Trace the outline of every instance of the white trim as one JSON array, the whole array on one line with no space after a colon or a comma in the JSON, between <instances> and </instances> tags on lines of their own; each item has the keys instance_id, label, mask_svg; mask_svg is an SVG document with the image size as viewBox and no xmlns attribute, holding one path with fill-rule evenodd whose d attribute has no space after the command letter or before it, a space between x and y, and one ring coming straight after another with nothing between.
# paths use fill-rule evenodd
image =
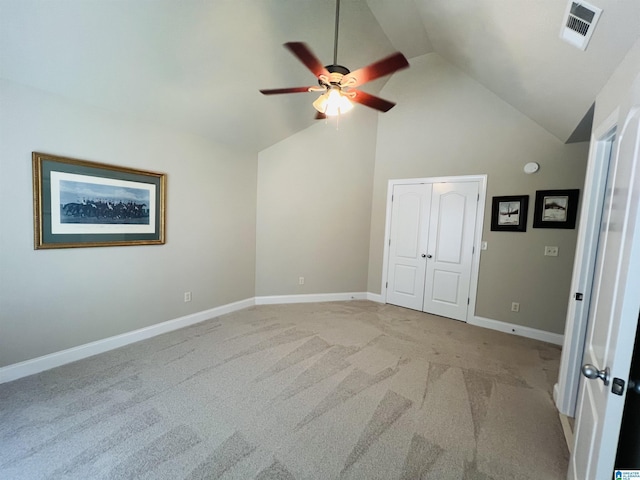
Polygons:
<instances>
[{"instance_id":1,"label":"white trim","mask_svg":"<svg viewBox=\"0 0 640 480\"><path fill-rule=\"evenodd\" d=\"M573 453L574 439L575 441L574 433L569 421L569 417L561 413L559 413L560 420L564 435L570 455L574 454Z\"/></svg>"},{"instance_id":2,"label":"white trim","mask_svg":"<svg viewBox=\"0 0 640 480\"><path fill-rule=\"evenodd\" d=\"M611 143L611 139L614 134L620 110L616 109L592 134L581 210L572 277L565 327L565 340L562 353L557 386L556 406L561 413L574 418L579 388L580 378L579 372L582 365L593 279L597 253L603 204L611 156L616 145ZM577 292L583 293L583 301L576 301L572 296Z\"/></svg>"},{"instance_id":3,"label":"white trim","mask_svg":"<svg viewBox=\"0 0 640 480\"><path fill-rule=\"evenodd\" d=\"M541 341L557 345L562 345L564 337L563 335L533 328L509 323L490 319L482 317L474 316L468 322L469 324L516 335Z\"/></svg>"},{"instance_id":4,"label":"white trim","mask_svg":"<svg viewBox=\"0 0 640 480\"><path fill-rule=\"evenodd\" d=\"M393 187L396 185L430 183L478 182L479 191L479 197L476 215L474 246L469 292L469 305L466 321L475 316L475 308L477 295L483 226L486 204L487 174L482 175L470 175L403 179L392 179L388 181L384 243L383 264L380 303L386 303L387 295L386 285L388 274L389 241L391 232L391 216Z\"/></svg>"},{"instance_id":5,"label":"white trim","mask_svg":"<svg viewBox=\"0 0 640 480\"><path fill-rule=\"evenodd\" d=\"M388 278L389 246L391 231L392 201L394 184L392 179L388 181L385 219L385 227L383 255L383 260L381 284L381 302L386 304L387 300L387 284ZM404 183L401 179L397 184Z\"/></svg>"},{"instance_id":6,"label":"white trim","mask_svg":"<svg viewBox=\"0 0 640 480\"><path fill-rule=\"evenodd\" d=\"M31 375L108 351L162 334L199 323L225 314L234 312L255 305L254 298L248 299L217 307L132 331L85 344L0 368L0 384Z\"/></svg>"},{"instance_id":7,"label":"white trim","mask_svg":"<svg viewBox=\"0 0 640 480\"><path fill-rule=\"evenodd\" d=\"M255 297L255 305L285 304L304 303L327 302L357 300L367 300L369 294L364 292L347 292L343 293L317 294L284 295Z\"/></svg>"},{"instance_id":8,"label":"white trim","mask_svg":"<svg viewBox=\"0 0 640 480\"><path fill-rule=\"evenodd\" d=\"M479 195L477 207L476 218L474 246L474 254L472 263L471 278L469 293L469 307L467 311L467 320L475 317L475 311L479 278L479 273L480 259L482 251L482 243L483 229L486 206L487 175L479 175L475 176L479 182Z\"/></svg>"},{"instance_id":9,"label":"white trim","mask_svg":"<svg viewBox=\"0 0 640 480\"><path fill-rule=\"evenodd\" d=\"M366 297L367 295L367 300L369 300L378 303L385 303L381 294L376 294L369 292L367 292Z\"/></svg>"},{"instance_id":10,"label":"white trim","mask_svg":"<svg viewBox=\"0 0 640 480\"><path fill-rule=\"evenodd\" d=\"M185 316L140 329L82 345L0 368L0 384L18 379L118 348L159 335L196 324L216 317L257 305L290 304L358 300L367 300L379 303L384 303L381 295L367 292L345 293L267 296L251 298ZM480 317L473 317L469 324L557 344L562 345L562 335L510 324Z\"/></svg>"}]
</instances>

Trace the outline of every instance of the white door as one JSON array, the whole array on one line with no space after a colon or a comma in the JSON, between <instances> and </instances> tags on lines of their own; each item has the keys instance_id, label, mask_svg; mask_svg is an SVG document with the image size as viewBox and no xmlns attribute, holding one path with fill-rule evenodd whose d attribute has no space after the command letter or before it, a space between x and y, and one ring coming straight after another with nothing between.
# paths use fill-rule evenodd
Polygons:
<instances>
[{"instance_id":1,"label":"white door","mask_svg":"<svg viewBox=\"0 0 640 480\"><path fill-rule=\"evenodd\" d=\"M459 320L466 321L469 301L469 291L471 276L479 186L476 181L466 183L442 183L434 184L433 188L427 256L426 277L423 311Z\"/></svg>"},{"instance_id":2,"label":"white door","mask_svg":"<svg viewBox=\"0 0 640 480\"><path fill-rule=\"evenodd\" d=\"M602 221L602 229L592 295L584 358L584 363L592 365L605 376L605 369L609 369L610 373L607 384L599 378L582 380L576 413L575 443L570 462L568 478L574 480L596 480L612 478L617 445L640 305L640 209L640 180L637 170L640 159L640 81L636 83L631 95L633 99L629 113L620 130L617 148L612 159L609 175L611 187L607 189ZM625 381L625 389L620 396L614 392L616 380Z\"/></svg>"},{"instance_id":3,"label":"white door","mask_svg":"<svg viewBox=\"0 0 640 480\"><path fill-rule=\"evenodd\" d=\"M465 321L468 308L479 186L477 181L461 182L402 184L393 187L387 284L387 302L393 304Z\"/></svg>"},{"instance_id":4,"label":"white door","mask_svg":"<svg viewBox=\"0 0 640 480\"><path fill-rule=\"evenodd\" d=\"M425 272L425 261L429 213L431 204L432 184L409 184L407 185L395 185L393 189L389 254L389 261L387 295L388 303L417 310L422 310L424 292Z\"/></svg>"}]
</instances>

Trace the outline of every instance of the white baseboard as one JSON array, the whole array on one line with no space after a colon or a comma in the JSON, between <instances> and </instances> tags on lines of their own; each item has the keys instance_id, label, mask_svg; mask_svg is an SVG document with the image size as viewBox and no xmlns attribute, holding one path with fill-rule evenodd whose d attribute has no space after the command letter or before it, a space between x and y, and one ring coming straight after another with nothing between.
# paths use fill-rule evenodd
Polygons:
<instances>
[{"instance_id":1,"label":"white baseboard","mask_svg":"<svg viewBox=\"0 0 640 480\"><path fill-rule=\"evenodd\" d=\"M255 305L261 305L361 300L368 300L379 303L383 303L382 295L365 292L294 295L268 296L256 297L221 306L122 334L64 350L0 368L0 384L38 373L50 369L159 335L202 322L206 320L237 311ZM469 324L535 339L559 345L563 345L563 335L548 332L480 317L474 317Z\"/></svg>"},{"instance_id":2,"label":"white baseboard","mask_svg":"<svg viewBox=\"0 0 640 480\"><path fill-rule=\"evenodd\" d=\"M255 305L254 299L250 298L164 322L154 325L68 349L0 368L0 384L38 373L69 363L159 335L195 324L229 313Z\"/></svg>"},{"instance_id":3,"label":"white baseboard","mask_svg":"<svg viewBox=\"0 0 640 480\"><path fill-rule=\"evenodd\" d=\"M557 345L563 345L564 336L563 335L518 325L476 316L470 319L467 323L478 326L490 329L521 336L538 340Z\"/></svg>"},{"instance_id":4,"label":"white baseboard","mask_svg":"<svg viewBox=\"0 0 640 480\"><path fill-rule=\"evenodd\" d=\"M300 303L330 302L335 301L362 300L368 299L368 294L363 292L350 292L345 293L319 294L284 295L255 297L255 305L285 304Z\"/></svg>"},{"instance_id":5,"label":"white baseboard","mask_svg":"<svg viewBox=\"0 0 640 480\"><path fill-rule=\"evenodd\" d=\"M377 303L384 303L383 297L382 294L376 294L368 292L366 294L366 299Z\"/></svg>"},{"instance_id":6,"label":"white baseboard","mask_svg":"<svg viewBox=\"0 0 640 480\"><path fill-rule=\"evenodd\" d=\"M569 417L566 416L561 413L559 413L561 424L569 452L571 455L573 452L573 448L575 439L574 432L571 426L569 421Z\"/></svg>"}]
</instances>

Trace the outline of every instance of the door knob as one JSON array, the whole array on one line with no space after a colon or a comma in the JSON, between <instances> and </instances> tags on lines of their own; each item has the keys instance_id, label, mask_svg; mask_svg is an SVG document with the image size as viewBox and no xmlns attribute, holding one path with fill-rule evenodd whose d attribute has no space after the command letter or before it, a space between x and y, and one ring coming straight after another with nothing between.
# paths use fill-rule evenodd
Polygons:
<instances>
[{"instance_id":1,"label":"door knob","mask_svg":"<svg viewBox=\"0 0 640 480\"><path fill-rule=\"evenodd\" d=\"M426 258L430 258L429 259L433 257L431 256L433 255L430 254L426 255Z\"/></svg>"},{"instance_id":2,"label":"door knob","mask_svg":"<svg viewBox=\"0 0 640 480\"><path fill-rule=\"evenodd\" d=\"M594 366L590 364L585 364L582 368L582 372L584 376L590 379L594 379L599 378L603 381L605 386L609 386L610 376L610 370L608 366L603 370L599 370Z\"/></svg>"},{"instance_id":3,"label":"door knob","mask_svg":"<svg viewBox=\"0 0 640 480\"><path fill-rule=\"evenodd\" d=\"M421 257L424 258L428 255L425 254L422 254Z\"/></svg>"}]
</instances>

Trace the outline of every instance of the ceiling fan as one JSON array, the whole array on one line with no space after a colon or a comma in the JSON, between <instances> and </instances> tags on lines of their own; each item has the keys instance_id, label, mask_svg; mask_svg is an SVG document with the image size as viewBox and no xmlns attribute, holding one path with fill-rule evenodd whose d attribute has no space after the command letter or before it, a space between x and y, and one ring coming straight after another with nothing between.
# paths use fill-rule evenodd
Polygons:
<instances>
[{"instance_id":1,"label":"ceiling fan","mask_svg":"<svg viewBox=\"0 0 640 480\"><path fill-rule=\"evenodd\" d=\"M336 0L336 11L333 64L324 66L305 43L299 42L288 42L283 45L308 68L318 79L318 86L265 89L259 90L262 94L267 95L312 92L323 92L312 104L317 111L316 118L324 118L345 113L353 107L352 101L386 113L396 104L354 88L376 79L393 73L399 70L409 67L409 63L402 53L397 52L374 63L351 72L347 67L337 64L338 33L340 0Z\"/></svg>"}]
</instances>

